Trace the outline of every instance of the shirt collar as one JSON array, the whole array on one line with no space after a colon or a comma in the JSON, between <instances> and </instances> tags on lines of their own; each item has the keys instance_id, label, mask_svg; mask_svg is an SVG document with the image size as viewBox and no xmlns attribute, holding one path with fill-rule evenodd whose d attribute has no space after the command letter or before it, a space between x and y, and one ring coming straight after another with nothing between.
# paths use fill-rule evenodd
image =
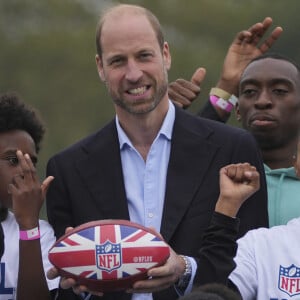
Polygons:
<instances>
[{"instance_id":1,"label":"shirt collar","mask_svg":"<svg viewBox=\"0 0 300 300\"><path fill-rule=\"evenodd\" d=\"M286 168L272 169L268 166L265 164L264 163L265 174L268 175L280 175L285 174L283 175L288 176L294 178L299 179L296 174L295 168L293 167Z\"/></svg>"},{"instance_id":2,"label":"shirt collar","mask_svg":"<svg viewBox=\"0 0 300 300\"><path fill-rule=\"evenodd\" d=\"M171 139L175 117L175 108L173 103L169 100L169 108L162 125L157 135L158 136L163 135L167 139L170 141ZM130 140L123 129L122 128L119 123L118 117L116 114L115 122L116 120L116 125L120 147L121 150L125 145L127 145L133 148L133 146Z\"/></svg>"}]
</instances>

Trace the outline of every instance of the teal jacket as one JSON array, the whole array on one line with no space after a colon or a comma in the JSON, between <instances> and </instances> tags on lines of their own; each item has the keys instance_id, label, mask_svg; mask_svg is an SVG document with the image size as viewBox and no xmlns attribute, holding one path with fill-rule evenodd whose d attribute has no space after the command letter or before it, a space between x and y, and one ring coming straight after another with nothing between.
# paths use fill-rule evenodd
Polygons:
<instances>
[{"instance_id":1,"label":"teal jacket","mask_svg":"<svg viewBox=\"0 0 300 300\"><path fill-rule=\"evenodd\" d=\"M289 168L271 169L266 165L264 165L266 177L268 194L268 201L269 223L270 227L277 225L281 225L285 224L292 219L300 216L300 179L296 175L294 167Z\"/></svg>"}]
</instances>

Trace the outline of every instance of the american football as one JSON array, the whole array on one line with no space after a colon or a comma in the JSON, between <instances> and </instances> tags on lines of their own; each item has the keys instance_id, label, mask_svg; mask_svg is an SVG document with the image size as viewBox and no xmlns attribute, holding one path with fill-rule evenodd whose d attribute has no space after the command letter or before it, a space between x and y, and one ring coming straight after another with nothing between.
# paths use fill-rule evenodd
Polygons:
<instances>
[{"instance_id":1,"label":"american football","mask_svg":"<svg viewBox=\"0 0 300 300\"><path fill-rule=\"evenodd\" d=\"M130 288L135 281L142 280L147 278L147 271L151 268L164 264L170 255L170 250L168 245L152 230L135 223L124 220L103 220L99 221L94 221L83 224L73 229L57 240L53 246L49 251L49 261L58 269L61 276L73 278L80 284L85 285L92 291L108 292L124 290Z\"/></svg>"}]
</instances>

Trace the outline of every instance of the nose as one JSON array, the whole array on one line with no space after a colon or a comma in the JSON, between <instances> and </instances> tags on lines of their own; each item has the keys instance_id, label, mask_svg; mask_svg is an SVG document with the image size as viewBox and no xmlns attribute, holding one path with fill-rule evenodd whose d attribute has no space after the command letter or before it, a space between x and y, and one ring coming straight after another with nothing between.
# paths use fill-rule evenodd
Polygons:
<instances>
[{"instance_id":1,"label":"nose","mask_svg":"<svg viewBox=\"0 0 300 300\"><path fill-rule=\"evenodd\" d=\"M258 96L255 101L255 107L258 109L267 109L272 108L273 105L272 98L266 91L262 91Z\"/></svg>"},{"instance_id":2,"label":"nose","mask_svg":"<svg viewBox=\"0 0 300 300\"><path fill-rule=\"evenodd\" d=\"M136 82L142 77L143 73L139 65L136 61L132 60L129 60L127 64L125 77L128 81L132 82Z\"/></svg>"}]
</instances>

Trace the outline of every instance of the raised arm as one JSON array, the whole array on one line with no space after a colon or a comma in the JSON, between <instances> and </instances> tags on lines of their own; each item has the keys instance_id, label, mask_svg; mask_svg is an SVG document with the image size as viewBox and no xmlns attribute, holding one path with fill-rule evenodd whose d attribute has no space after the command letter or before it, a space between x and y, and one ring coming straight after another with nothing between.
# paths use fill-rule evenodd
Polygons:
<instances>
[{"instance_id":1,"label":"raised arm","mask_svg":"<svg viewBox=\"0 0 300 300\"><path fill-rule=\"evenodd\" d=\"M238 87L240 78L243 71L250 61L268 51L278 39L283 31L281 27L276 27L265 37L265 35L273 23L272 18L266 17L263 21L254 24L246 30L238 32L229 47L226 54L221 72L220 77L216 85L216 87L223 90L229 95L238 95ZM200 92L200 86L205 76L206 70L203 68L198 68L193 75L190 81L183 79L178 79L169 84L169 97L174 103L184 108L188 108L198 96ZM221 121L226 122L231 113L216 106L212 106L209 100L203 110L199 111L199 115L208 118L212 118Z\"/></svg>"},{"instance_id":2,"label":"raised arm","mask_svg":"<svg viewBox=\"0 0 300 300\"><path fill-rule=\"evenodd\" d=\"M263 21L253 24L248 30L244 30L236 34L234 39L228 49L224 61L220 77L217 83L216 87L225 91L229 96L232 95L238 96L238 86L242 72L251 60L265 53L270 49L280 36L283 31L282 27L277 27L268 35L264 37L266 33L273 23L272 18L266 17ZM230 111L227 111L221 108L217 105L212 105L209 100L207 104L201 112L198 114L203 117L211 117L211 112L209 111L213 108L217 114L216 119L220 118L220 121L226 122L230 116Z\"/></svg>"},{"instance_id":3,"label":"raised arm","mask_svg":"<svg viewBox=\"0 0 300 300\"><path fill-rule=\"evenodd\" d=\"M237 215L238 211L241 206L245 201L247 199L259 189L260 185L259 174L254 166L252 166L248 163L241 164L235 164L229 165L225 167L220 170L220 194L216 206L215 211L223 214L230 217L234 217Z\"/></svg>"},{"instance_id":4,"label":"raised arm","mask_svg":"<svg viewBox=\"0 0 300 300\"><path fill-rule=\"evenodd\" d=\"M216 87L223 89L229 93L232 94L238 95L238 85L242 72L251 60L263 54L268 51L280 36L283 30L281 27L276 27L265 39L264 36L273 23L273 18L267 17L261 22L256 23L247 30L242 31L237 34L229 47L226 55L224 61L221 75L217 84Z\"/></svg>"},{"instance_id":5,"label":"raised arm","mask_svg":"<svg viewBox=\"0 0 300 300\"><path fill-rule=\"evenodd\" d=\"M22 151L17 151L17 157L20 164L21 174L14 177L14 182L9 185L9 191L12 196L13 210L17 222L19 226L20 233L23 232L24 236L20 234L19 249L19 266L17 290L17 300L37 299L51 299L47 283L44 269L39 229L39 215L43 202L45 192L53 178L47 178L41 186L34 166L28 154L23 155ZM29 231L34 232L31 234L25 234Z\"/></svg>"}]
</instances>

